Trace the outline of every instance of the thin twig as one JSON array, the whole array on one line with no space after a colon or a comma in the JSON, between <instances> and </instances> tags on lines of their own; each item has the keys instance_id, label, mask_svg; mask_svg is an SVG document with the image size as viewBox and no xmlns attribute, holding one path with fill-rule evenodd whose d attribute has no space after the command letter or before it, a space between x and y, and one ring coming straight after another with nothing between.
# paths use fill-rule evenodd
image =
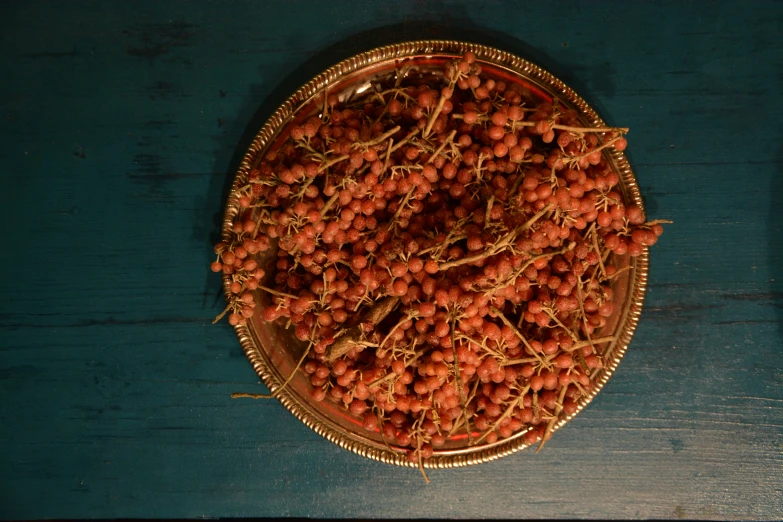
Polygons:
<instances>
[{"instance_id":1,"label":"thin twig","mask_svg":"<svg viewBox=\"0 0 783 522\"><path fill-rule=\"evenodd\" d=\"M367 388L370 389L374 387L384 383L392 380L396 377L400 377L396 373L391 372L379 378L367 385Z\"/></svg>"},{"instance_id":2,"label":"thin twig","mask_svg":"<svg viewBox=\"0 0 783 522\"><path fill-rule=\"evenodd\" d=\"M221 320L229 311L233 309L234 305L234 303L233 302L228 304L226 308L213 320L212 324L215 324Z\"/></svg>"},{"instance_id":3,"label":"thin twig","mask_svg":"<svg viewBox=\"0 0 783 522\"><path fill-rule=\"evenodd\" d=\"M634 268L631 264L621 268L614 273L610 275L605 275L605 277L601 280L603 281L607 281L615 278L627 271L629 271Z\"/></svg>"},{"instance_id":4,"label":"thin twig","mask_svg":"<svg viewBox=\"0 0 783 522\"><path fill-rule=\"evenodd\" d=\"M581 277L577 279L577 285L578 301L580 306L580 310L582 317L584 325L585 334L587 338L588 342L592 349L594 353L596 352L594 343L592 340L589 330L589 326L586 314L584 310L582 288L582 282ZM588 369L581 350L578 353L583 356L580 359L580 366L581 364L586 373L590 370Z\"/></svg>"},{"instance_id":5,"label":"thin twig","mask_svg":"<svg viewBox=\"0 0 783 522\"><path fill-rule=\"evenodd\" d=\"M382 347L395 331L403 324L407 321L410 320L416 316L415 313L409 312L406 316L395 324L384 338L378 345Z\"/></svg>"},{"instance_id":6,"label":"thin twig","mask_svg":"<svg viewBox=\"0 0 783 522\"><path fill-rule=\"evenodd\" d=\"M369 147L380 144L398 132L402 128L399 126L395 126L395 127L386 132L382 135L372 140L364 142L357 142L353 144L353 148L358 148Z\"/></svg>"},{"instance_id":7,"label":"thin twig","mask_svg":"<svg viewBox=\"0 0 783 522\"><path fill-rule=\"evenodd\" d=\"M540 357L534 357L532 358L525 358L509 359L500 363L501 366L507 366L519 364L524 364L532 362L541 361ZM569 352L573 352L586 346L591 346L591 341L579 341L567 349L563 348L564 351ZM592 340L592 344L602 344L616 340L616 336L609 336L593 339Z\"/></svg>"},{"instance_id":8,"label":"thin twig","mask_svg":"<svg viewBox=\"0 0 783 522\"><path fill-rule=\"evenodd\" d=\"M426 483L431 483L425 471L422 460L421 447L421 441L419 437L417 447L418 467Z\"/></svg>"},{"instance_id":9,"label":"thin twig","mask_svg":"<svg viewBox=\"0 0 783 522\"><path fill-rule=\"evenodd\" d=\"M338 338L329 348L326 357L326 361L331 362L344 355L349 352L357 346L363 334L362 327L358 325L347 330L345 334ZM396 307L399 302L399 297L390 297L376 303L367 313L363 318L363 322L371 322L374 326L379 323Z\"/></svg>"},{"instance_id":10,"label":"thin twig","mask_svg":"<svg viewBox=\"0 0 783 522\"><path fill-rule=\"evenodd\" d=\"M323 208L322 208L320 213L323 218L332 206L337 200L339 196L339 191L335 189L336 190L332 197L325 203Z\"/></svg>"},{"instance_id":11,"label":"thin twig","mask_svg":"<svg viewBox=\"0 0 783 522\"><path fill-rule=\"evenodd\" d=\"M298 299L298 296L282 292L263 286L259 285L258 288L259 289L276 296L294 299Z\"/></svg>"},{"instance_id":12,"label":"thin twig","mask_svg":"<svg viewBox=\"0 0 783 522\"><path fill-rule=\"evenodd\" d=\"M455 379L460 400L460 405L463 411L463 414L467 420L467 403L463 388L457 353L455 338L455 318L452 316L450 327L451 327L450 331L452 354L454 359ZM469 444L472 444L472 434L468 430Z\"/></svg>"},{"instance_id":13,"label":"thin twig","mask_svg":"<svg viewBox=\"0 0 783 522\"><path fill-rule=\"evenodd\" d=\"M493 306L489 309L502 320L502 322L511 329L514 334L518 337L533 356L543 365L545 363L521 333L505 316L502 312ZM501 364L501 366L513 364L512 360L508 360Z\"/></svg>"},{"instance_id":14,"label":"thin twig","mask_svg":"<svg viewBox=\"0 0 783 522\"><path fill-rule=\"evenodd\" d=\"M544 308L543 311L559 326L569 334L573 341L578 341L578 336L572 331L563 324L555 315L552 311L547 308Z\"/></svg>"},{"instance_id":15,"label":"thin twig","mask_svg":"<svg viewBox=\"0 0 783 522\"><path fill-rule=\"evenodd\" d=\"M322 164L318 169L318 173L322 172L332 166L347 159L349 159L350 155L343 155L328 161Z\"/></svg>"},{"instance_id":16,"label":"thin twig","mask_svg":"<svg viewBox=\"0 0 783 522\"><path fill-rule=\"evenodd\" d=\"M288 377L281 386L269 394L232 393L231 398L241 398L264 399L269 399L274 398L282 392L291 381L308 355L310 350L314 343L311 341L294 368Z\"/></svg>"},{"instance_id":17,"label":"thin twig","mask_svg":"<svg viewBox=\"0 0 783 522\"><path fill-rule=\"evenodd\" d=\"M439 97L438 102L434 110L430 116L426 125L424 131L422 135L425 139L429 136L431 130L437 118L440 114L446 101L446 97L441 94ZM449 87L453 88L453 81L449 83Z\"/></svg>"},{"instance_id":18,"label":"thin twig","mask_svg":"<svg viewBox=\"0 0 783 522\"><path fill-rule=\"evenodd\" d=\"M579 156L567 157L563 159L570 164L574 164L594 153L600 151L613 145L617 141L623 137L619 136L612 139L598 147L587 152Z\"/></svg>"},{"instance_id":19,"label":"thin twig","mask_svg":"<svg viewBox=\"0 0 783 522\"><path fill-rule=\"evenodd\" d=\"M552 205L548 204L532 217L524 224L509 232L488 249L480 253L445 263L439 266L439 271L445 271L451 268L465 264L473 263L500 253L512 243L520 233L530 227L548 211L551 209Z\"/></svg>"},{"instance_id":20,"label":"thin twig","mask_svg":"<svg viewBox=\"0 0 783 522\"><path fill-rule=\"evenodd\" d=\"M625 133L629 132L629 128L623 128L621 127L615 128L595 127L597 128L585 127L579 127L556 124L550 125L551 129L568 131L581 134L588 133L595 133L616 132ZM536 126L538 122L534 121L515 121L508 123L515 128L520 127L532 127ZM484 122L490 120L489 116L483 115L479 115L476 122ZM464 119L464 114L451 114L452 119Z\"/></svg>"},{"instance_id":21,"label":"thin twig","mask_svg":"<svg viewBox=\"0 0 783 522\"><path fill-rule=\"evenodd\" d=\"M398 149L409 142L409 141L419 133L419 129L417 128L416 128L408 134L408 136L392 147L390 150L392 152L396 151Z\"/></svg>"},{"instance_id":22,"label":"thin twig","mask_svg":"<svg viewBox=\"0 0 783 522\"><path fill-rule=\"evenodd\" d=\"M495 197L493 194L489 199L487 203L487 205L485 213L485 217L484 228L486 229L489 227L490 217L491 212Z\"/></svg>"},{"instance_id":23,"label":"thin twig","mask_svg":"<svg viewBox=\"0 0 783 522\"><path fill-rule=\"evenodd\" d=\"M476 440L475 444L478 444L486 438L491 433L495 431L503 420L512 414L514 407L519 406L523 400L523 398L529 389L529 384L520 393L520 394L511 401L507 408L503 413L493 424L490 428L488 428L480 438Z\"/></svg>"},{"instance_id":24,"label":"thin twig","mask_svg":"<svg viewBox=\"0 0 783 522\"><path fill-rule=\"evenodd\" d=\"M552 129L569 131L577 133L594 132L602 133L605 132L615 132L628 133L630 128L624 128L620 127L616 128L607 128L599 127L595 128L583 127L566 126L566 125L555 124L551 125ZM535 125L535 122L523 122L527 124L532 123L534 124L530 126Z\"/></svg>"},{"instance_id":25,"label":"thin twig","mask_svg":"<svg viewBox=\"0 0 783 522\"><path fill-rule=\"evenodd\" d=\"M455 226L443 242L438 243L428 248L419 251L417 255L421 256L424 254L441 249L445 249L449 245L458 241L466 238L467 236L461 233L454 234L454 231L459 227ZM439 257L439 255L436 255L436 261Z\"/></svg>"},{"instance_id":26,"label":"thin twig","mask_svg":"<svg viewBox=\"0 0 783 522\"><path fill-rule=\"evenodd\" d=\"M388 167L390 162L390 158L393 146L393 139L390 139L388 145L384 163L383 167L379 175L379 178L385 173Z\"/></svg>"},{"instance_id":27,"label":"thin twig","mask_svg":"<svg viewBox=\"0 0 783 522\"><path fill-rule=\"evenodd\" d=\"M537 449L536 448L536 453L540 452L543 447L550 437L555 424L559 417L560 412L562 411L564 398L568 388L568 386L563 386L561 390L559 398L556 404L555 410L551 419L550 419L544 434L540 443Z\"/></svg>"},{"instance_id":28,"label":"thin twig","mask_svg":"<svg viewBox=\"0 0 783 522\"><path fill-rule=\"evenodd\" d=\"M391 229L395 224L401 213L403 209L410 199L417 187L413 186L406 194L401 202L387 228Z\"/></svg>"},{"instance_id":29,"label":"thin twig","mask_svg":"<svg viewBox=\"0 0 783 522\"><path fill-rule=\"evenodd\" d=\"M597 237L597 230L595 227L595 223L593 223L591 237L592 235L592 243L595 250L596 254L598 254L598 261L602 276L605 278L606 276L606 270L601 257L601 253L598 242Z\"/></svg>"},{"instance_id":30,"label":"thin twig","mask_svg":"<svg viewBox=\"0 0 783 522\"><path fill-rule=\"evenodd\" d=\"M450 133L445 141L436 149L427 162L427 164L432 163L434 160L442 151L453 139L456 134L456 129Z\"/></svg>"}]
</instances>

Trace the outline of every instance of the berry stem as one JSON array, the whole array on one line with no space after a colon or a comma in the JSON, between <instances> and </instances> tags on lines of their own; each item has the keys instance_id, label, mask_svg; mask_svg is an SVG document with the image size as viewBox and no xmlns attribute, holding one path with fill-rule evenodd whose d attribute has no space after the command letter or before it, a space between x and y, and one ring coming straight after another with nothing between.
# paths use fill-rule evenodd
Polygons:
<instances>
[{"instance_id":1,"label":"berry stem","mask_svg":"<svg viewBox=\"0 0 783 522\"><path fill-rule=\"evenodd\" d=\"M320 212L322 219L338 199L339 197L339 191L336 191L324 205Z\"/></svg>"},{"instance_id":2,"label":"berry stem","mask_svg":"<svg viewBox=\"0 0 783 522\"><path fill-rule=\"evenodd\" d=\"M391 129L380 136L372 140L365 142L358 142L354 144L354 148L368 148L372 146L377 145L383 142L401 130L401 126L396 126Z\"/></svg>"},{"instance_id":3,"label":"berry stem","mask_svg":"<svg viewBox=\"0 0 783 522\"><path fill-rule=\"evenodd\" d=\"M586 158L592 154L600 151L613 145L614 143L622 138L622 136L618 136L605 143L600 146L590 150L582 155L567 158L567 162L570 164L576 164L581 160Z\"/></svg>"},{"instance_id":4,"label":"berry stem","mask_svg":"<svg viewBox=\"0 0 783 522\"><path fill-rule=\"evenodd\" d=\"M552 205L548 204L532 217L524 224L509 232L488 249L480 253L445 263L439 266L439 271L445 271L454 267L479 261L495 255L501 252L511 244L521 232L525 230L531 226L547 212L551 209Z\"/></svg>"},{"instance_id":5,"label":"berry stem","mask_svg":"<svg viewBox=\"0 0 783 522\"><path fill-rule=\"evenodd\" d=\"M390 230L395 226L400 215L404 208L407 204L417 187L413 186L405 195L403 199L400 203L394 215L389 223L388 228Z\"/></svg>"},{"instance_id":6,"label":"berry stem","mask_svg":"<svg viewBox=\"0 0 783 522\"><path fill-rule=\"evenodd\" d=\"M443 242L432 246L423 250L419 251L418 254L420 256L427 253L440 250L442 251L450 245L467 237L464 233L454 233L458 227L455 227L449 234ZM441 251L435 255L434 259L437 261L442 253Z\"/></svg>"},{"instance_id":7,"label":"berry stem","mask_svg":"<svg viewBox=\"0 0 783 522\"><path fill-rule=\"evenodd\" d=\"M604 337L596 338L589 341L585 340L574 343L571 347L566 350L567 351L572 352L578 349L582 348L586 346L591 346L597 344L601 344L614 341L618 338L615 336L606 336Z\"/></svg>"},{"instance_id":8,"label":"berry stem","mask_svg":"<svg viewBox=\"0 0 783 522\"><path fill-rule=\"evenodd\" d=\"M450 334L452 354L454 359L454 368L455 380L459 394L461 409L466 420L468 418L467 403L463 387L456 346L455 337L455 333L456 320L452 316L450 324ZM468 429L469 444L472 443L472 435Z\"/></svg>"},{"instance_id":9,"label":"berry stem","mask_svg":"<svg viewBox=\"0 0 783 522\"><path fill-rule=\"evenodd\" d=\"M446 98L442 93L439 97L438 102L434 110L431 115L430 115L422 136L426 139L429 135L432 128L437 118L440 114L445 104ZM454 80L450 80L448 87L453 89L454 85Z\"/></svg>"},{"instance_id":10,"label":"berry stem","mask_svg":"<svg viewBox=\"0 0 783 522\"><path fill-rule=\"evenodd\" d=\"M397 329L403 324L407 321L415 317L416 317L416 313L409 312L404 316L390 329L388 333L379 344L382 348L386 342Z\"/></svg>"},{"instance_id":11,"label":"berry stem","mask_svg":"<svg viewBox=\"0 0 783 522\"><path fill-rule=\"evenodd\" d=\"M562 386L560 393L559 398L556 404L554 413L548 423L545 432L537 449L535 453L539 453L549 439L555 424L558 421L560 412L562 411L564 398L568 388L567 386Z\"/></svg>"},{"instance_id":12,"label":"berry stem","mask_svg":"<svg viewBox=\"0 0 783 522\"><path fill-rule=\"evenodd\" d=\"M366 385L368 389L371 389L382 384L393 380L399 376L392 372L391 372L379 378Z\"/></svg>"},{"instance_id":13,"label":"berry stem","mask_svg":"<svg viewBox=\"0 0 783 522\"><path fill-rule=\"evenodd\" d=\"M475 442L475 444L479 444L481 442L491 433L495 431L503 420L511 415L515 407L519 406L524 396L529 389L529 384L520 392L518 396L511 400L503 414L493 423L491 427L484 432Z\"/></svg>"},{"instance_id":14,"label":"berry stem","mask_svg":"<svg viewBox=\"0 0 783 522\"><path fill-rule=\"evenodd\" d=\"M598 256L598 262L601 272L602 278L606 278L606 272L598 242L598 234L595 222L591 227L592 244L595 251Z\"/></svg>"},{"instance_id":15,"label":"berry stem","mask_svg":"<svg viewBox=\"0 0 783 522\"><path fill-rule=\"evenodd\" d=\"M599 127L595 128L589 127L577 127L557 124L553 124L552 129L568 131L576 133L595 132L595 133L612 132L628 133L630 128L607 128ZM534 126L536 122L522 122L528 126ZM532 123L534 125L528 125Z\"/></svg>"},{"instance_id":16,"label":"berry stem","mask_svg":"<svg viewBox=\"0 0 783 522\"><path fill-rule=\"evenodd\" d=\"M602 279L602 281L609 281L617 277L623 273L627 271L629 271L634 268L631 264L626 266L619 269L614 273L610 275L605 275Z\"/></svg>"},{"instance_id":17,"label":"berry stem","mask_svg":"<svg viewBox=\"0 0 783 522\"><path fill-rule=\"evenodd\" d=\"M618 128L604 127L580 127L557 124L552 124L551 128L555 130L560 130L583 134L587 132L597 133L616 132L625 133L629 132L629 128L616 127ZM513 121L508 123L513 126L514 129L520 127L534 127L539 122L531 121ZM481 114L476 118L478 123L489 121L490 119L487 115ZM454 114L450 116L454 119L465 119L465 114Z\"/></svg>"},{"instance_id":18,"label":"berry stem","mask_svg":"<svg viewBox=\"0 0 783 522\"><path fill-rule=\"evenodd\" d=\"M489 117L485 115L479 115L476 121L479 123L489 121ZM457 120L464 119L465 115L463 114L454 114L453 113L452 118Z\"/></svg>"},{"instance_id":19,"label":"berry stem","mask_svg":"<svg viewBox=\"0 0 783 522\"><path fill-rule=\"evenodd\" d=\"M456 129L451 131L447 138L433 153L427 162L428 164L433 162L437 156L441 153L446 146L453 141L457 131Z\"/></svg>"},{"instance_id":20,"label":"berry stem","mask_svg":"<svg viewBox=\"0 0 783 522\"><path fill-rule=\"evenodd\" d=\"M504 324L510 328L513 332L522 342L528 350L538 361L542 366L544 362L522 334L508 319L501 311L493 306L490 308L493 313L499 317ZM515 360L506 360L501 362L501 366L516 364Z\"/></svg>"},{"instance_id":21,"label":"berry stem","mask_svg":"<svg viewBox=\"0 0 783 522\"><path fill-rule=\"evenodd\" d=\"M298 361L295 367L281 386L269 394L232 393L231 398L271 399L277 397L286 387L297 373L302 364L307 357L314 343L311 341L306 349Z\"/></svg>"},{"instance_id":22,"label":"berry stem","mask_svg":"<svg viewBox=\"0 0 783 522\"><path fill-rule=\"evenodd\" d=\"M576 285L581 315L584 326L584 329L587 340L594 353L596 352L594 343L589 332L587 316L584 310L584 299L582 291L582 283L581 277L577 279L577 285ZM588 369L581 350L578 351L582 356L580 359L580 363L586 372Z\"/></svg>"},{"instance_id":23,"label":"berry stem","mask_svg":"<svg viewBox=\"0 0 783 522\"><path fill-rule=\"evenodd\" d=\"M484 220L484 229L485 229L489 228L491 217L490 215L491 213L493 202L494 204L495 197L493 194L489 199L487 203Z\"/></svg>"},{"instance_id":24,"label":"berry stem","mask_svg":"<svg viewBox=\"0 0 783 522\"><path fill-rule=\"evenodd\" d=\"M553 311L547 308L544 308L543 311L559 326L572 338L575 342L579 340L577 335L570 329L565 326L556 316Z\"/></svg>"},{"instance_id":25,"label":"berry stem","mask_svg":"<svg viewBox=\"0 0 783 522\"><path fill-rule=\"evenodd\" d=\"M318 169L318 174L324 171L330 167L345 160L349 159L350 155L341 155L326 162L321 165Z\"/></svg>"},{"instance_id":26,"label":"berry stem","mask_svg":"<svg viewBox=\"0 0 783 522\"><path fill-rule=\"evenodd\" d=\"M259 285L258 288L259 289L276 296L293 299L298 299L298 296L297 296L279 291L269 288L265 286Z\"/></svg>"},{"instance_id":27,"label":"berry stem","mask_svg":"<svg viewBox=\"0 0 783 522\"><path fill-rule=\"evenodd\" d=\"M390 152L394 152L412 140L419 133L419 129L417 128L408 134L405 138L395 145L391 147Z\"/></svg>"},{"instance_id":28,"label":"berry stem","mask_svg":"<svg viewBox=\"0 0 783 522\"><path fill-rule=\"evenodd\" d=\"M391 154L393 147L393 139L390 139L387 149L386 153L383 167L379 175L379 178L381 178L388 168L390 162Z\"/></svg>"},{"instance_id":29,"label":"berry stem","mask_svg":"<svg viewBox=\"0 0 783 522\"><path fill-rule=\"evenodd\" d=\"M430 483L430 480L427 475L423 466L422 457L421 444L421 440L419 437L418 442L417 453L418 467L426 483Z\"/></svg>"},{"instance_id":30,"label":"berry stem","mask_svg":"<svg viewBox=\"0 0 783 522\"><path fill-rule=\"evenodd\" d=\"M325 360L329 362L333 362L338 358L344 355L356 347L363 334L362 327L358 325L349 329L332 344L329 349ZM366 314L364 318L364 322L371 322L374 326L379 323L396 307L399 302L399 297L389 297L373 305Z\"/></svg>"},{"instance_id":31,"label":"berry stem","mask_svg":"<svg viewBox=\"0 0 783 522\"><path fill-rule=\"evenodd\" d=\"M234 308L234 303L229 303L225 309L213 320L212 324L216 324L218 322L230 311Z\"/></svg>"}]
</instances>

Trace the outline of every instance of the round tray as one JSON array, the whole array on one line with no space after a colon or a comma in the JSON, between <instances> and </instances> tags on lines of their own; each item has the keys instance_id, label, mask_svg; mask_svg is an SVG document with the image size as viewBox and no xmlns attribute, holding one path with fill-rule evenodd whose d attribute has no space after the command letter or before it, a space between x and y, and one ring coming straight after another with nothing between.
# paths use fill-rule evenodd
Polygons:
<instances>
[{"instance_id":1,"label":"round tray","mask_svg":"<svg viewBox=\"0 0 783 522\"><path fill-rule=\"evenodd\" d=\"M378 48L349 58L328 69L304 85L279 107L260 130L244 155L228 198L223 225L223 237L228 238L232 221L239 211L237 189L244 184L249 173L281 136L284 128L320 111L325 93L346 97L370 84L371 80L405 66L425 71L438 71L444 62L470 51L475 53L485 75L521 83L542 99L556 98L566 107L576 110L586 126L605 126L604 122L581 97L552 74L530 62L501 50L470 43L454 41L414 41ZM405 454L387 445L379 434L363 429L361 420L344 409L342 405L328 401L316 402L309 395L310 383L301 371L276 397L297 418L320 435L340 446L365 457L391 464L414 467ZM602 332L617 337L604 351L604 368L593 372L594 387L589 394L581 399L576 414L561 416L553 430L559 429L590 402L602 388L616 369L628 346L639 319L647 283L649 255L647 248L638 257L623 256L615 261L617 268L629 265L633 268L614 280L615 302L621 304ZM279 324L265 322L256 314L246 325L234 327L243 350L257 373L270 391L277 391L295 366L305 346ZM487 462L526 448L524 431L494 443L468 446L465 441L451 441L423 463L426 468L448 468ZM608 147L603 153L613 165L621 180L620 189L627 204L643 205L638 185L624 154ZM258 261L273 271L271 263L275 256L268 254ZM268 295L256 293L261 305L269 305ZM228 296L229 276L224 276L224 286Z\"/></svg>"}]
</instances>

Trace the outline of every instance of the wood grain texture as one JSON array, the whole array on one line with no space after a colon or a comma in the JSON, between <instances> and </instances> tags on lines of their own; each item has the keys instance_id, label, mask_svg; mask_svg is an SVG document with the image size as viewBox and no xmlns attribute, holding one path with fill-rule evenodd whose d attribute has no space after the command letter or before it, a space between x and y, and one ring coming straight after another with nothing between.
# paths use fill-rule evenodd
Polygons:
<instances>
[{"instance_id":1,"label":"wood grain texture","mask_svg":"<svg viewBox=\"0 0 783 522\"><path fill-rule=\"evenodd\" d=\"M421 2L275 1L259 2L8 2L0 4L0 197L4 243L0 257L0 518L299 516L313 517L782 519L783 511L783 224L779 204L783 198L783 4L775 2ZM415 38L458 38L501 47L547 67L586 97L609 123L631 127L629 152L651 216L676 221L652 252L650 288L642 320L625 359L605 390L538 455L526 452L470 469L433 472L426 488L415 470L388 467L345 452L309 431L275 402L231 401L230 392L262 390L229 327L209 324L222 307L219 278L206 273L235 149L292 90L337 60L380 44Z\"/></svg>"}]
</instances>

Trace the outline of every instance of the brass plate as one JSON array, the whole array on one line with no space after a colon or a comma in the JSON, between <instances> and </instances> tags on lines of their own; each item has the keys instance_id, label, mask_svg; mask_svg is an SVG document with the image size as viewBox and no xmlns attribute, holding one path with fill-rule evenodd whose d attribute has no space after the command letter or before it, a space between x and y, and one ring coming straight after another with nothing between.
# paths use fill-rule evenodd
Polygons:
<instances>
[{"instance_id":1,"label":"brass plate","mask_svg":"<svg viewBox=\"0 0 783 522\"><path fill-rule=\"evenodd\" d=\"M426 71L439 69L445 61L469 51L474 51L486 75L525 84L531 91L544 98L556 97L565 106L576 110L585 125L602 127L606 124L579 95L552 74L532 63L501 50L470 43L454 41L415 41L378 48L349 58L328 69L308 82L283 103L260 130L244 155L227 202L223 225L224 238L228 237L232 220L239 211L237 189L245 183L247 176L287 125L318 112L325 92L346 95L368 84L370 79L406 65ZM388 448L378 433L371 433L362 428L361 420L345 410L342 405L326 400L318 404L309 397L310 383L301 371L278 396L279 401L299 420L329 441L365 457L391 464L414 467L404 453ZM633 267L614 281L615 303L621 304L600 335L614 335L618 338L605 351L605 368L593 372L595 385L590 394L580 401L576 415L594 398L612 375L626 351L638 322L643 303L648 275L649 252L646 248L643 254L634 258L627 256L614 260L618 269L629 264ZM290 332L275 324L267 324L257 315L244 326L236 326L235 330L243 350L257 373L271 391L277 390L293 368L304 347ZM467 439L449 442L424 463L425 468L458 467L487 462L516 452L528 446L524 440L524 431L489 445L467 446ZM610 148L603 151L621 178L621 190L627 204L643 205L637 181L624 154ZM562 415L553 429L560 429L573 415ZM262 306L270 301L264 293L256 295ZM260 264L271 264L275 256L267 254ZM224 287L228 295L229 276L224 276Z\"/></svg>"}]
</instances>

